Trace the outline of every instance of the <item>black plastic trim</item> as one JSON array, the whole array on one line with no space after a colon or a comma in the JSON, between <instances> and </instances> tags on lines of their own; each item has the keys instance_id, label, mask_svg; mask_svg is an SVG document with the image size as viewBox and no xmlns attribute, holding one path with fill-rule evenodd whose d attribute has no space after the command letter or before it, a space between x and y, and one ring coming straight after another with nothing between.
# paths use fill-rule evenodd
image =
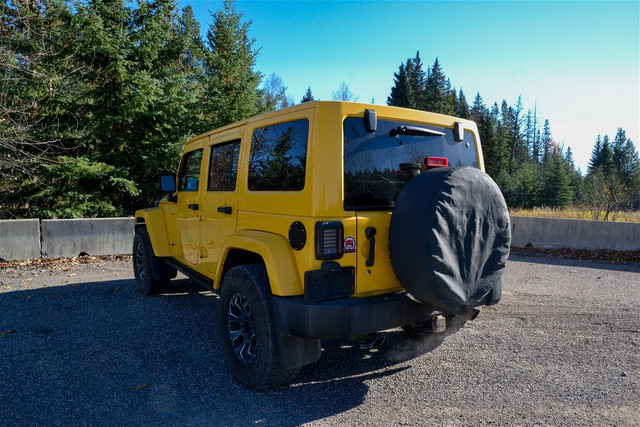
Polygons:
<instances>
[{"instance_id":1,"label":"black plastic trim","mask_svg":"<svg viewBox=\"0 0 640 427\"><path fill-rule=\"evenodd\" d=\"M353 340L374 332L420 322L442 313L417 302L410 298L406 292L388 294L365 298L348 298L319 302L306 302L304 297L282 297L274 296L274 301L284 328L289 335L308 338L329 338Z\"/></svg>"}]
</instances>

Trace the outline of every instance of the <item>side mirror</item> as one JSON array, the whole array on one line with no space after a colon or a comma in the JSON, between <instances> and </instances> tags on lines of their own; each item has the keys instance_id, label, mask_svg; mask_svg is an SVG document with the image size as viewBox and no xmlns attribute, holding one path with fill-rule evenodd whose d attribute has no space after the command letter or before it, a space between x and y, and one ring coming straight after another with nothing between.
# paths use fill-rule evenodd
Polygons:
<instances>
[{"instance_id":1,"label":"side mirror","mask_svg":"<svg viewBox=\"0 0 640 427\"><path fill-rule=\"evenodd\" d=\"M161 192L166 193L172 194L176 192L176 180L175 176L171 175L161 175L159 178Z\"/></svg>"}]
</instances>

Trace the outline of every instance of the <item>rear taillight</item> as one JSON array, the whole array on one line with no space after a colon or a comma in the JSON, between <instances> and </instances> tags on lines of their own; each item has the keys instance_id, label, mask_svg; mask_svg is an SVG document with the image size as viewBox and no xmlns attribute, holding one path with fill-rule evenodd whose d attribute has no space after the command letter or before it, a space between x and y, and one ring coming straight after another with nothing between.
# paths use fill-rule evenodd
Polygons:
<instances>
[{"instance_id":1,"label":"rear taillight","mask_svg":"<svg viewBox=\"0 0 640 427\"><path fill-rule=\"evenodd\" d=\"M316 222L315 229L315 255L317 260L327 260L338 259L343 256L343 243L344 229L341 222Z\"/></svg>"},{"instance_id":2,"label":"rear taillight","mask_svg":"<svg viewBox=\"0 0 640 427\"><path fill-rule=\"evenodd\" d=\"M449 163L448 158L444 157L428 157L425 159L425 163L427 167L427 168L442 167L448 167Z\"/></svg>"}]
</instances>

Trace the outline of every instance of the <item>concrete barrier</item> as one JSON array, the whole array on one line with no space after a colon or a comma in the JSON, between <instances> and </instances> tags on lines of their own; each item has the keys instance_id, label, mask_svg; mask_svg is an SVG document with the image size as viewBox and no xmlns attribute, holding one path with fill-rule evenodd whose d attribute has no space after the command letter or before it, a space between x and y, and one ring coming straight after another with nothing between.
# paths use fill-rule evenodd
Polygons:
<instances>
[{"instance_id":1,"label":"concrete barrier","mask_svg":"<svg viewBox=\"0 0 640 427\"><path fill-rule=\"evenodd\" d=\"M42 252L45 257L62 257L77 256L81 254L96 255L112 255L131 254L134 231L134 225L133 218L106 218L102 219L75 219L41 220L42 232Z\"/></svg>"},{"instance_id":2,"label":"concrete barrier","mask_svg":"<svg viewBox=\"0 0 640 427\"><path fill-rule=\"evenodd\" d=\"M105 218L107 219L30 220L0 220L0 258L6 260L37 258L41 256L52 257L78 256L83 253L91 255L112 255L131 254L134 226L132 218ZM512 246L529 247L548 249L564 248L585 249L640 250L640 223L621 223L545 218L511 217L512 235Z\"/></svg>"},{"instance_id":3,"label":"concrete barrier","mask_svg":"<svg viewBox=\"0 0 640 427\"><path fill-rule=\"evenodd\" d=\"M567 248L596 250L594 249L624 250L640 250L640 224L636 223L609 222L546 218L517 217L511 216L512 234L512 245L522 247L530 246L535 248L550 249Z\"/></svg>"},{"instance_id":4,"label":"concrete barrier","mask_svg":"<svg viewBox=\"0 0 640 427\"><path fill-rule=\"evenodd\" d=\"M0 220L0 259L9 260L13 260L39 258L41 256L40 247L40 227L38 219L29 219L25 220Z\"/></svg>"}]
</instances>

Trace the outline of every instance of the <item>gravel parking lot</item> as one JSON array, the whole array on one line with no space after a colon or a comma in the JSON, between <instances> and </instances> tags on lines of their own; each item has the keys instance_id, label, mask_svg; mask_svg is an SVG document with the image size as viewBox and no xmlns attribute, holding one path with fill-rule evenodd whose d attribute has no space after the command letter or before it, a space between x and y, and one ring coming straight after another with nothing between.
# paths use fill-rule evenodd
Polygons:
<instances>
[{"instance_id":1,"label":"gravel parking lot","mask_svg":"<svg viewBox=\"0 0 640 427\"><path fill-rule=\"evenodd\" d=\"M216 323L217 296L191 285L187 279L178 280L169 294L147 298L136 292L128 259L100 259L85 263L68 260L41 266L5 266L0 272L0 425L111 425L115 424L186 425L370 425L480 425L639 425L640 413L640 267L536 257L513 256L508 266L501 303L484 309L478 318L444 341L408 341L400 329L385 332L386 344L375 350L363 350L342 341L325 342L322 360L305 368L290 387L262 393L249 392L234 382L223 361L220 333Z\"/></svg>"}]
</instances>

